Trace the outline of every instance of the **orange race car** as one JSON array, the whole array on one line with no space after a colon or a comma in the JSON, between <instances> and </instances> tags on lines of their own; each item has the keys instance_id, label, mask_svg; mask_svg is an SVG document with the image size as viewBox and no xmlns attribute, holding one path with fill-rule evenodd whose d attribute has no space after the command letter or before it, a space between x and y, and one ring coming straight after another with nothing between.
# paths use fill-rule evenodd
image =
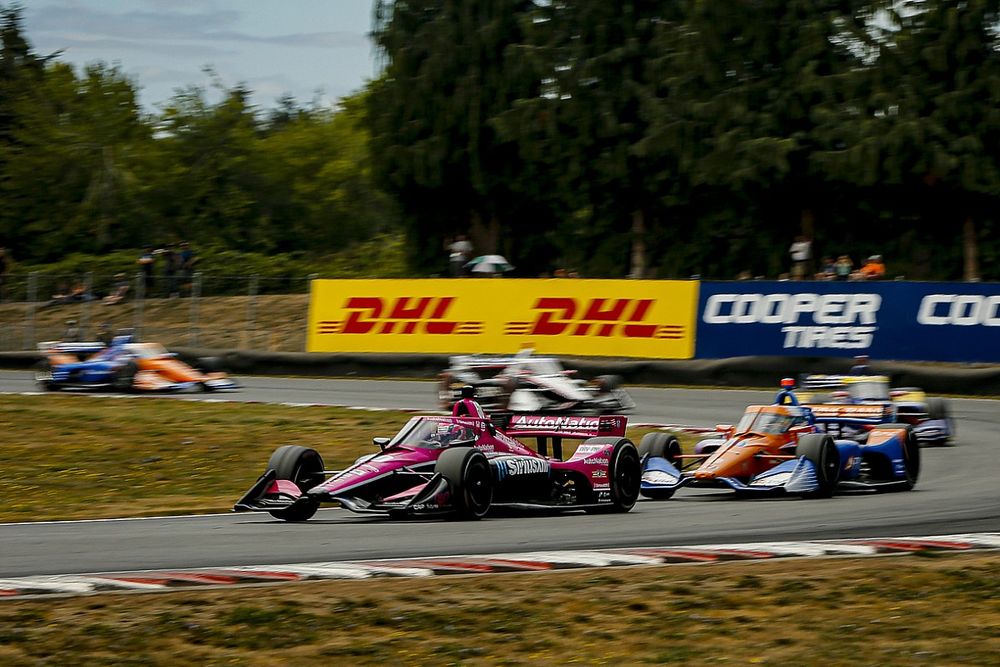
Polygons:
<instances>
[{"instance_id":1,"label":"orange race car","mask_svg":"<svg viewBox=\"0 0 1000 667\"><path fill-rule=\"evenodd\" d=\"M791 380L784 380L774 404L748 406L737 426L719 425L715 436L697 443L694 454L683 455L676 436L663 432L647 434L640 443L640 455L643 465L641 494L654 499L667 499L683 486L727 488L746 494L788 493L805 497L831 496L835 488L878 490L910 490L915 485L920 468L920 450L910 424L884 424L880 410L873 412L870 405L839 406L836 413L798 404ZM863 440L834 437L846 424L868 433Z\"/></svg>"},{"instance_id":2,"label":"orange race car","mask_svg":"<svg viewBox=\"0 0 1000 667\"><path fill-rule=\"evenodd\" d=\"M41 343L38 348L47 355L35 368L35 380L45 391L54 391L66 388L108 388L120 391L174 391L193 388L209 391L235 389L239 386L223 372L213 372L207 367L213 364L209 359L201 359L200 368L193 367L182 361L159 344L134 342L131 335L116 336L109 347L97 342L75 343Z\"/></svg>"}]
</instances>

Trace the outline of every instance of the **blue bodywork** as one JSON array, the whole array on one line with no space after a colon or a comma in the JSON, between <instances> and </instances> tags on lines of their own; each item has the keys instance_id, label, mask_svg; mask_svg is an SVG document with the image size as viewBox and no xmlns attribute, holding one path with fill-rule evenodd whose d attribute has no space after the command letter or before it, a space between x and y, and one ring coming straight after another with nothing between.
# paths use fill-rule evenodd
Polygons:
<instances>
[{"instance_id":1,"label":"blue bodywork","mask_svg":"<svg viewBox=\"0 0 1000 667\"><path fill-rule=\"evenodd\" d=\"M647 456L642 462L643 468L640 491L648 497L667 498L672 491L687 486L703 486L728 488L746 494L784 494L808 495L820 490L815 463L803 456L784 461L748 480L742 480L731 477L719 477L709 480L696 479L693 472L681 470L664 457ZM915 479L907 476L905 442L898 431L880 442L869 444L854 438L833 438L839 459L838 489L888 490L912 488ZM846 426L869 434L866 441L874 431L865 430L884 422L880 419L860 419L840 417L816 418L808 407L799 405L793 391L784 389L776 396L775 404L784 405L794 412L799 412L816 433L827 433ZM715 449L732 446L741 446L743 441L733 442L733 439L719 438L704 440L696 445L694 453L707 456ZM785 445L791 455L795 453L794 444Z\"/></svg>"}]
</instances>

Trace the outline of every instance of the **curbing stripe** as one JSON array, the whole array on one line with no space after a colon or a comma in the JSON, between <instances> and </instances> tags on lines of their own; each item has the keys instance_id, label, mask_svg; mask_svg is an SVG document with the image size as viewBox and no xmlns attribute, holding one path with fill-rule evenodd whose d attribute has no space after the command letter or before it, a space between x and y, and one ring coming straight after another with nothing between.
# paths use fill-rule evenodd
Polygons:
<instances>
[{"instance_id":1,"label":"curbing stripe","mask_svg":"<svg viewBox=\"0 0 1000 667\"><path fill-rule=\"evenodd\" d=\"M360 561L327 562L166 570L35 576L0 579L0 600L51 595L73 595L128 591L159 591L245 584L279 583L304 580L365 579L377 577L418 577L509 572L534 572L584 568L758 560L788 557L862 556L917 553L924 551L961 551L1000 548L1000 533L974 533L939 536L751 543L568 551L552 551Z\"/></svg>"}]
</instances>

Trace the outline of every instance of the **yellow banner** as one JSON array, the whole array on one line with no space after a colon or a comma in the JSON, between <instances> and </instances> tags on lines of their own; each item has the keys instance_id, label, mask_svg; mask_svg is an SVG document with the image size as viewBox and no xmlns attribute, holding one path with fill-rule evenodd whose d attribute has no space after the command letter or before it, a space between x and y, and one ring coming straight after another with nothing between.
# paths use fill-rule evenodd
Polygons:
<instances>
[{"instance_id":1,"label":"yellow banner","mask_svg":"<svg viewBox=\"0 0 1000 667\"><path fill-rule=\"evenodd\" d=\"M489 279L365 280L316 280L312 282L306 350L313 352L452 353L514 354L523 347L531 347L541 354L687 359L693 357L698 289L696 281L649 281L562 279Z\"/></svg>"}]
</instances>

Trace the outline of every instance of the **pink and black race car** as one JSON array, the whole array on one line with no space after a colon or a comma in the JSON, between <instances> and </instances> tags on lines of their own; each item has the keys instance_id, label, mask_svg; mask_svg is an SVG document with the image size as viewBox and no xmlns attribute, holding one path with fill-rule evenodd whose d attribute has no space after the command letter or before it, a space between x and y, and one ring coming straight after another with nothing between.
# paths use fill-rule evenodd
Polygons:
<instances>
[{"instance_id":1,"label":"pink and black race car","mask_svg":"<svg viewBox=\"0 0 1000 667\"><path fill-rule=\"evenodd\" d=\"M274 451L264 473L234 506L234 511L262 511L284 521L306 521L325 503L334 503L356 512L396 516L450 514L466 519L480 519L493 507L600 512L629 512L638 498L641 472L638 450L625 436L627 421L623 416L582 417L517 415L502 431L487 418L426 416L413 417L393 438L374 438L380 452L362 457L344 471L326 471L318 451L290 444ZM562 445L564 440L583 440L569 459L563 460ZM537 449L529 448L513 436L537 438ZM547 455L551 440L552 456Z\"/></svg>"}]
</instances>

